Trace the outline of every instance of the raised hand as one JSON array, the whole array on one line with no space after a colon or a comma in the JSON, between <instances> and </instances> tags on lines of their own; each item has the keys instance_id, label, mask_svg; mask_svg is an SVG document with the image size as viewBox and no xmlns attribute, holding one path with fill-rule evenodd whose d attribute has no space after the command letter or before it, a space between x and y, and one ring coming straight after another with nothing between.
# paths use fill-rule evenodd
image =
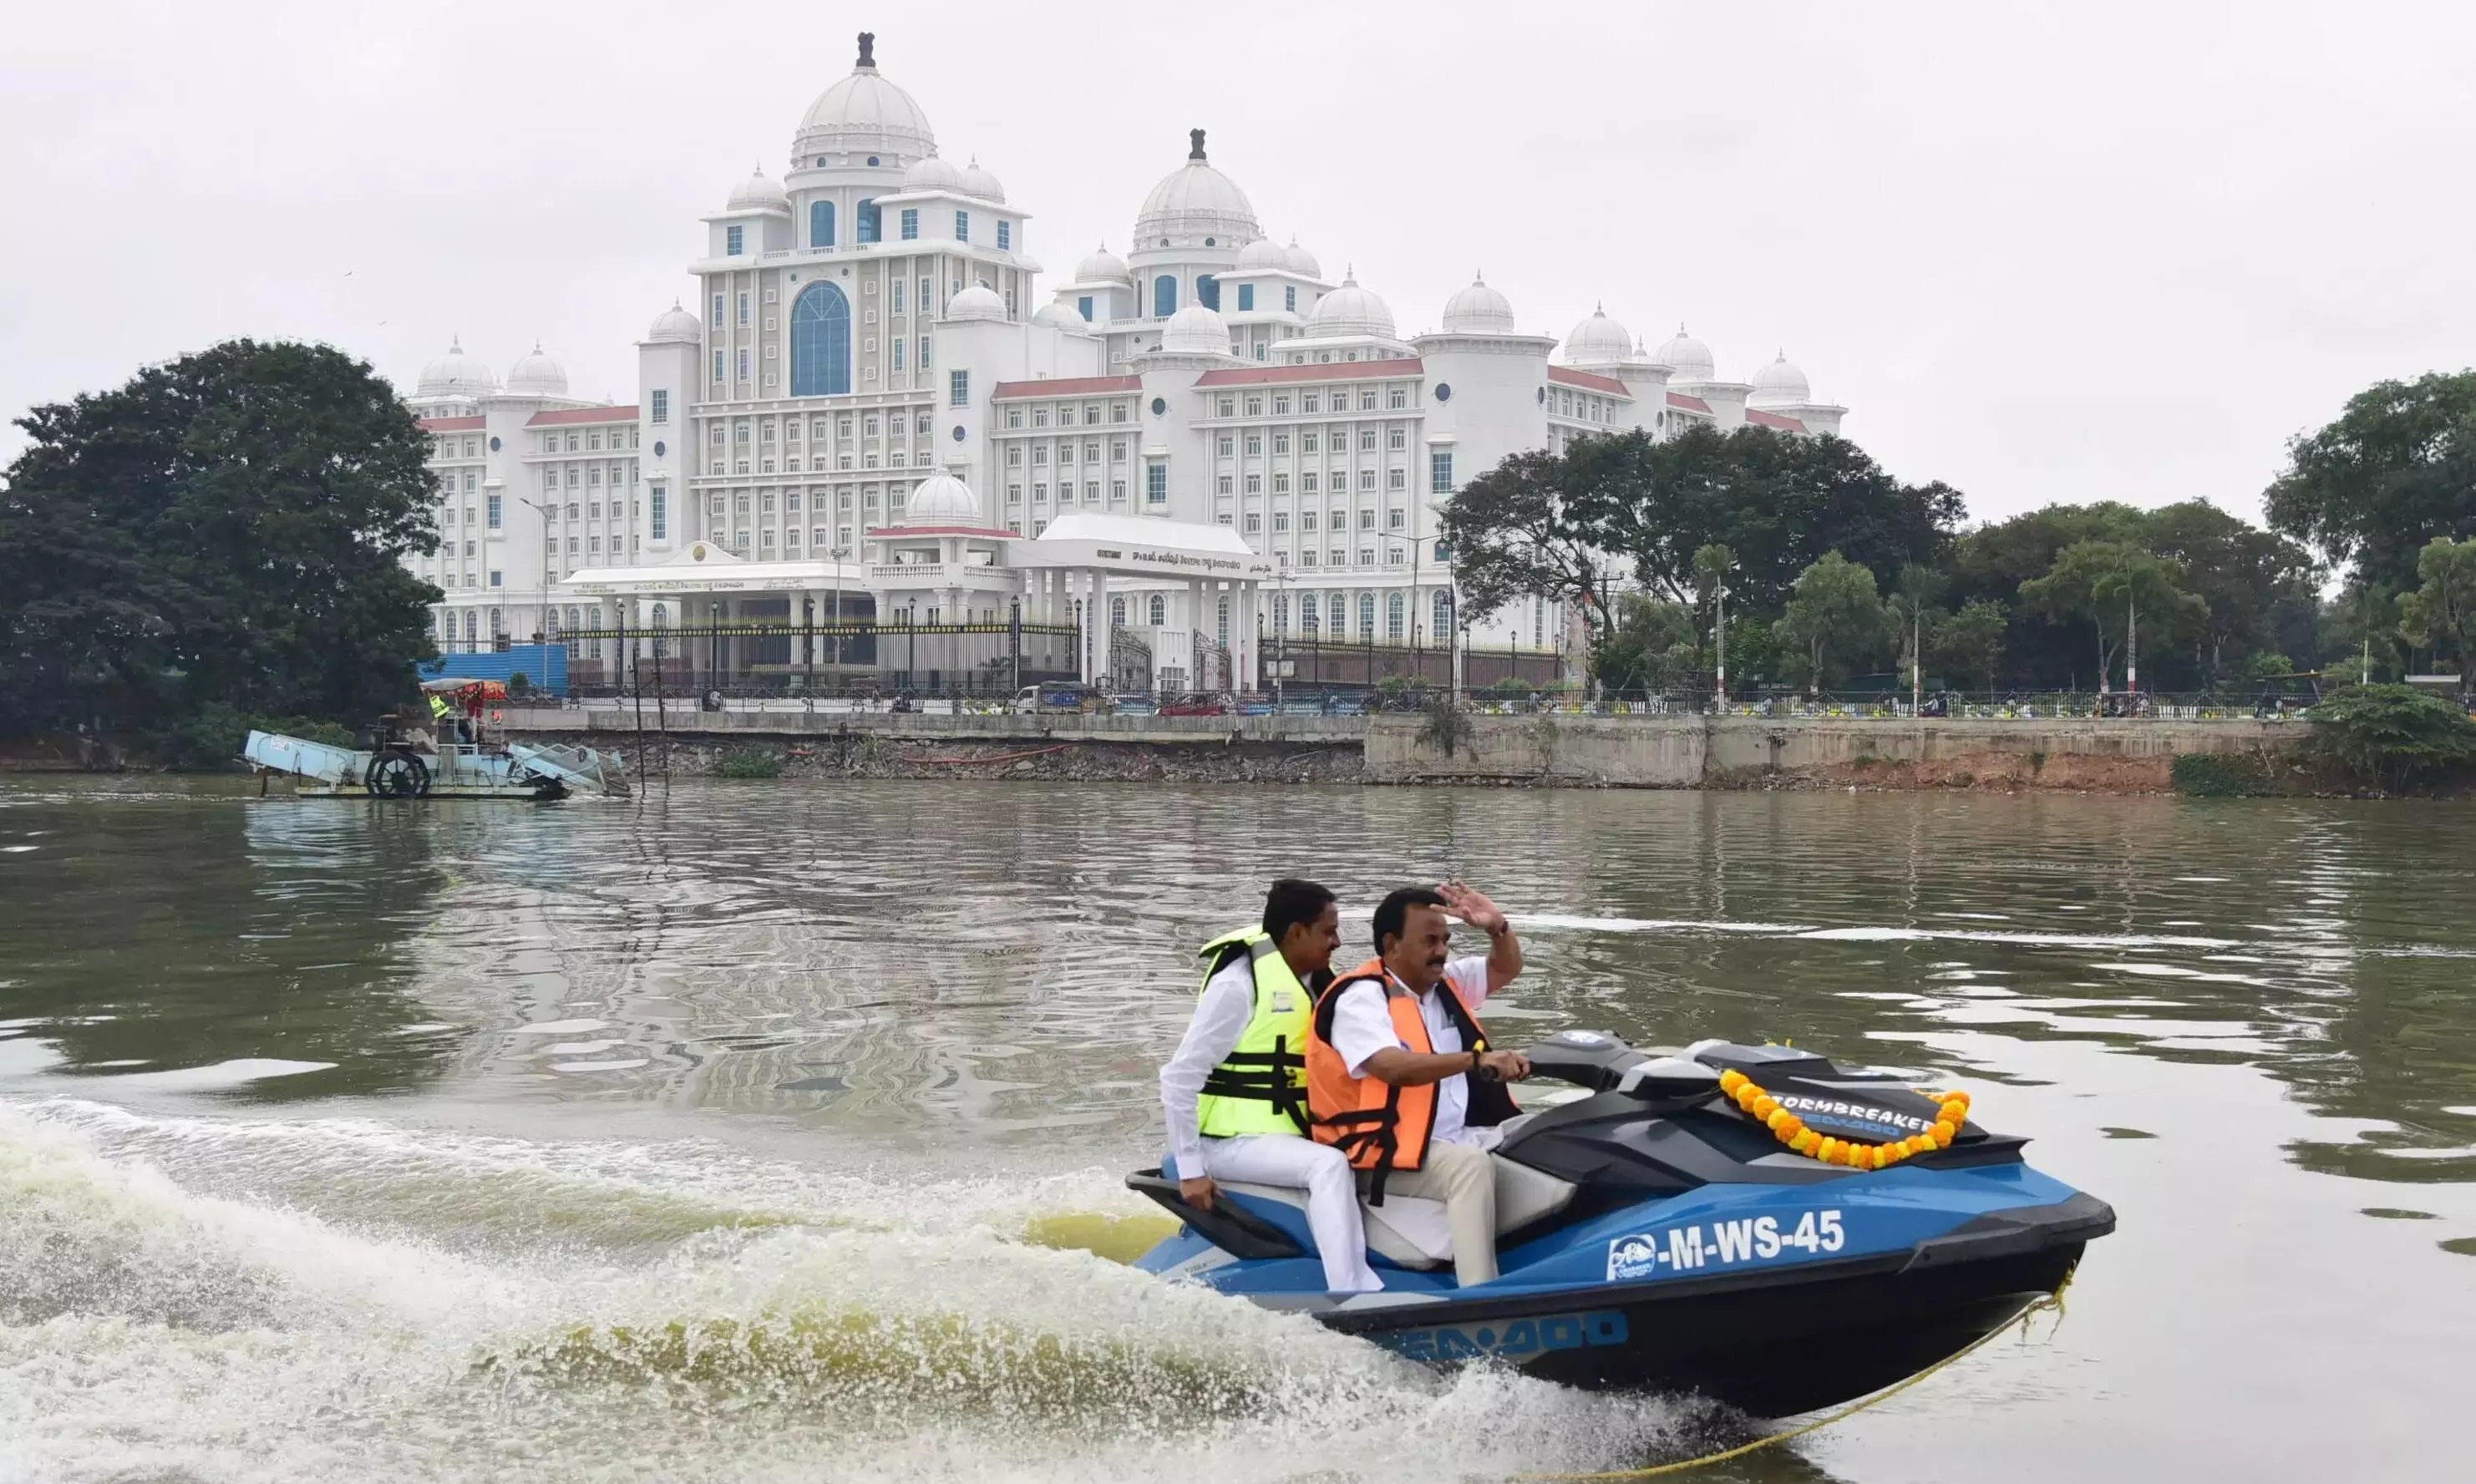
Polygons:
<instances>
[{"instance_id":1,"label":"raised hand","mask_svg":"<svg viewBox=\"0 0 2476 1484\"><path fill-rule=\"evenodd\" d=\"M1490 933L1499 931L1507 923L1506 916L1491 900L1465 882L1451 881L1440 885L1437 892L1447 900L1445 909L1448 915Z\"/></svg>"}]
</instances>

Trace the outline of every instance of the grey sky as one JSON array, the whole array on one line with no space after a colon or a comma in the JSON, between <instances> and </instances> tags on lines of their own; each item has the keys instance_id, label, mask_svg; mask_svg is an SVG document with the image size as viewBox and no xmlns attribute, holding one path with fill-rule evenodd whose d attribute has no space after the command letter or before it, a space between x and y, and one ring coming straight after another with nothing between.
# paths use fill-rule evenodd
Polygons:
<instances>
[{"instance_id":1,"label":"grey sky","mask_svg":"<svg viewBox=\"0 0 2476 1484\"><path fill-rule=\"evenodd\" d=\"M1561 335L1597 301L1655 346L1683 320L1741 380L1784 345L1822 397L1853 408L1846 431L1902 478L1949 480L1983 519L2058 500L2209 498L2250 516L2290 433L2320 423L2368 382L2476 362L2476 6L2292 3L1412 6L1175 8L1125 3L907 6L470 3L82 4L12 7L0 62L0 412L117 383L142 364L236 334L322 338L368 358L402 385L456 334L501 373L538 337L583 395L633 396L633 339L681 293L706 213L755 164L779 178L805 105L851 67L854 31L877 31L879 65L928 111L943 155L979 159L1034 215L1027 235L1052 284L1098 240L1120 251L1145 190L1180 162L1193 125L1272 231L1386 296L1404 333L1426 327L1475 267L1509 295L1524 328Z\"/></svg>"}]
</instances>

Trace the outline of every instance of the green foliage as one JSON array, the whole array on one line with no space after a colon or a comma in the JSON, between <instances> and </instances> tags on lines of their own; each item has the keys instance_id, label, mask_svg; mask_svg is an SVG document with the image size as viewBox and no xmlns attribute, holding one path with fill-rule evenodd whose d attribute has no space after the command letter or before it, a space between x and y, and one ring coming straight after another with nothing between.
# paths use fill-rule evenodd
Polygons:
<instances>
[{"instance_id":1,"label":"green foliage","mask_svg":"<svg viewBox=\"0 0 2476 1484\"><path fill-rule=\"evenodd\" d=\"M2319 549L2333 564L2349 567L2355 580L2397 591L2414 586L2420 551L2436 536L2476 537L2476 370L2450 374L2430 373L2411 383L2383 382L2351 398L2337 420L2290 445L2290 465L2267 490L2264 499L2269 526Z\"/></svg>"},{"instance_id":2,"label":"green foliage","mask_svg":"<svg viewBox=\"0 0 2476 1484\"><path fill-rule=\"evenodd\" d=\"M1647 594L1628 592L1618 603L1618 627L1597 655L1597 676L1604 685L1623 690L1671 688L1691 683L1698 667L1696 626L1691 611L1679 605L1658 602Z\"/></svg>"},{"instance_id":3,"label":"green foliage","mask_svg":"<svg viewBox=\"0 0 2476 1484\"><path fill-rule=\"evenodd\" d=\"M2422 586L2399 598L2400 635L2418 648L2430 650L2438 660L2445 655L2456 661L2460 675L2476 675L2476 538L2456 542L2438 535L2419 552L2415 570Z\"/></svg>"},{"instance_id":4,"label":"green foliage","mask_svg":"<svg viewBox=\"0 0 2476 1484\"><path fill-rule=\"evenodd\" d=\"M250 730L285 734L340 747L352 748L358 741L354 730L333 723L295 717L269 717L245 714L225 703L212 702L144 733L142 740L146 754L161 766L180 772L235 771L245 765L238 760Z\"/></svg>"},{"instance_id":5,"label":"green foliage","mask_svg":"<svg viewBox=\"0 0 2476 1484\"><path fill-rule=\"evenodd\" d=\"M1439 517L1439 533L1453 551L1453 568L1465 620L1482 619L1521 598L1543 597L1565 602L1586 616L1595 635L1606 629L1608 596L1616 574L1597 534L1604 525L1609 493L1591 485L1563 455L1540 451L1516 453L1465 485Z\"/></svg>"},{"instance_id":6,"label":"green foliage","mask_svg":"<svg viewBox=\"0 0 2476 1484\"><path fill-rule=\"evenodd\" d=\"M2275 792L2266 759L2257 753L2187 753L2174 755L2170 768L2171 782L2176 794L2198 798L2229 798L2265 796Z\"/></svg>"},{"instance_id":7,"label":"green foliage","mask_svg":"<svg viewBox=\"0 0 2476 1484\"><path fill-rule=\"evenodd\" d=\"M1499 697L1516 699L1524 698L1537 687L1533 683L1515 677L1505 677L1495 682L1490 688Z\"/></svg>"},{"instance_id":8,"label":"green foliage","mask_svg":"<svg viewBox=\"0 0 2476 1484\"><path fill-rule=\"evenodd\" d=\"M1418 735L1422 743L1449 756L1474 733L1474 725L1447 696L1438 693L1429 701Z\"/></svg>"},{"instance_id":9,"label":"green foliage","mask_svg":"<svg viewBox=\"0 0 2476 1484\"><path fill-rule=\"evenodd\" d=\"M1871 571L1833 552L1812 564L1797 578L1792 596L1775 629L1780 639L1803 652L1811 689L1820 689L1845 678L1852 664L1869 660L1881 651L1887 616Z\"/></svg>"},{"instance_id":10,"label":"green foliage","mask_svg":"<svg viewBox=\"0 0 2476 1484\"><path fill-rule=\"evenodd\" d=\"M2046 576L2022 583L2019 594L2024 605L2056 619L2080 618L2091 622L2096 638L2098 679L2104 683L2118 647L2127 647L2145 612L2154 637L2168 636L2207 616L2207 603L2185 588L2181 564L2128 541L2086 540L2061 549Z\"/></svg>"},{"instance_id":11,"label":"green foliage","mask_svg":"<svg viewBox=\"0 0 2476 1484\"><path fill-rule=\"evenodd\" d=\"M1910 562L1900 568L1899 579L1886 604L1886 621L1895 636L1900 673L1909 674L1922 666L1923 641L1931 626L1929 615L1938 613L1937 606L1948 585L1948 579L1936 569Z\"/></svg>"},{"instance_id":12,"label":"green foliage","mask_svg":"<svg viewBox=\"0 0 2476 1484\"><path fill-rule=\"evenodd\" d=\"M1928 662L1933 670L1966 689L1992 690L2001 667L2010 617L2008 606L2000 601L1973 597L1955 611L1930 614L1926 640Z\"/></svg>"},{"instance_id":13,"label":"green foliage","mask_svg":"<svg viewBox=\"0 0 2476 1484\"><path fill-rule=\"evenodd\" d=\"M2310 710L2314 747L2364 779L2392 793L2415 783L2437 783L2476 763L2476 722L2456 705L2403 685L2378 684L2344 688Z\"/></svg>"},{"instance_id":14,"label":"green foliage","mask_svg":"<svg viewBox=\"0 0 2476 1484\"><path fill-rule=\"evenodd\" d=\"M774 752L754 748L733 750L717 758L712 769L713 777L739 779L772 779L780 777L785 765L783 755Z\"/></svg>"},{"instance_id":15,"label":"green foliage","mask_svg":"<svg viewBox=\"0 0 2476 1484\"><path fill-rule=\"evenodd\" d=\"M362 722L411 693L413 662L430 655L428 606L439 594L403 568L404 555L435 548L428 441L390 387L364 363L327 347L236 340L144 371L121 388L35 408L18 422L30 439L0 488L0 726L39 731L79 720L170 734L195 720L212 733L226 722L205 708Z\"/></svg>"}]
</instances>

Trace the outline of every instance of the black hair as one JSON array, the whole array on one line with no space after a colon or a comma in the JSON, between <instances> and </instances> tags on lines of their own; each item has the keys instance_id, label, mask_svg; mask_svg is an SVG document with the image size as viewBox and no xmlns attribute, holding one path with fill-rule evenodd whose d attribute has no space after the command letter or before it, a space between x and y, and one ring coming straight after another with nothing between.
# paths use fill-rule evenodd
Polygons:
<instances>
[{"instance_id":1,"label":"black hair","mask_svg":"<svg viewBox=\"0 0 2476 1484\"><path fill-rule=\"evenodd\" d=\"M1313 926L1336 900L1335 893L1321 884L1307 879L1284 878L1274 881L1268 890L1262 920L1263 929L1277 948L1293 926Z\"/></svg>"},{"instance_id":2,"label":"black hair","mask_svg":"<svg viewBox=\"0 0 2476 1484\"><path fill-rule=\"evenodd\" d=\"M1383 955L1386 937L1400 935L1405 929L1408 909L1413 906L1446 907L1448 902L1439 892L1427 887L1411 886L1398 889L1386 896L1375 908L1374 919L1374 945L1378 955Z\"/></svg>"}]
</instances>

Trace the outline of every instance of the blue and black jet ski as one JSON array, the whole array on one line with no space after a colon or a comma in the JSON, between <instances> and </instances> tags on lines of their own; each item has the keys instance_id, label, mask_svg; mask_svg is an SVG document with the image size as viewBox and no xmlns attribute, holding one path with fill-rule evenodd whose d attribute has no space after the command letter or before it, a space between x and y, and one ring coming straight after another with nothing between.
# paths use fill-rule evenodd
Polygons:
<instances>
[{"instance_id":1,"label":"blue and black jet ski","mask_svg":"<svg viewBox=\"0 0 2476 1484\"><path fill-rule=\"evenodd\" d=\"M1821 1134L1871 1143L1896 1141L1933 1126L1938 1103L1890 1073L1845 1069L1803 1050L1707 1042L1680 1051L1639 1051L1609 1035L1569 1029L1527 1051L1536 1076L1579 1085L1587 1095L1504 1123L1495 1150L1500 1277L1466 1290L1455 1285L1441 1203L1396 1195L1367 1209L1367 1241L1385 1291L1341 1298L1325 1293L1300 1190L1227 1184L1210 1212L1181 1200L1174 1169L1138 1172L1127 1182L1181 1219L1182 1228L1140 1260L1142 1269L1317 1319L1417 1360L1444 1365L1490 1355L1539 1377L1584 1388L1698 1392L1758 1416L1788 1416L1853 1399L1919 1373L2008 1323L2067 1281L2088 1242L2114 1229L2112 1207L2028 1167L2020 1139L1966 1123L1954 1144L1876 1172L1828 1165L1791 1150L1719 1088L1723 1072L1742 1072Z\"/></svg>"}]
</instances>

